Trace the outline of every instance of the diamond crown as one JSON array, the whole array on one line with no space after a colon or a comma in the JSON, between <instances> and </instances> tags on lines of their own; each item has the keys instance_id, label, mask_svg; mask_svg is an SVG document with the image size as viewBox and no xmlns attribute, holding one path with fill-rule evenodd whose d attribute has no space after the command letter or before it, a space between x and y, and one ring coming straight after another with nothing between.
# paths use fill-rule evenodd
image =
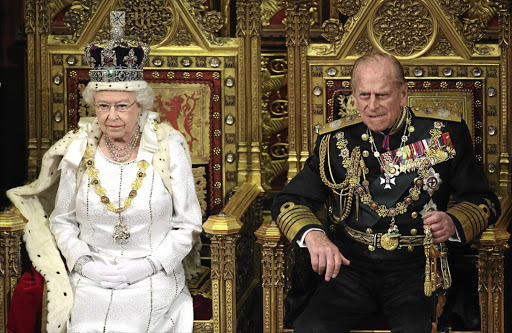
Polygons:
<instances>
[{"instance_id":1,"label":"diamond crown","mask_svg":"<svg viewBox=\"0 0 512 333\"><path fill-rule=\"evenodd\" d=\"M111 30L111 40L96 41L91 43L84 48L86 60L91 69L89 75L91 82L114 82L137 81L143 81L143 66L147 64L150 48L148 44L137 41L124 39L125 12L121 11L112 11L110 16Z\"/></svg>"}]
</instances>

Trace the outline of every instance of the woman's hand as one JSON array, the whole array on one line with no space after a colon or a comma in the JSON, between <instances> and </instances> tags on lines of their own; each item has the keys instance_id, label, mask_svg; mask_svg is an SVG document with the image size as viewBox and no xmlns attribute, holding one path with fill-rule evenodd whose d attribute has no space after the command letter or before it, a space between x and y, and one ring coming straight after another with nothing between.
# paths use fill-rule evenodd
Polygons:
<instances>
[{"instance_id":1,"label":"woman's hand","mask_svg":"<svg viewBox=\"0 0 512 333\"><path fill-rule=\"evenodd\" d=\"M84 265L81 272L83 276L92 280L98 283L101 287L106 288L111 288L117 289L124 288L127 284L124 277L116 273L116 269L114 266L108 265L98 262L90 261Z\"/></svg>"},{"instance_id":2,"label":"woman's hand","mask_svg":"<svg viewBox=\"0 0 512 333\"><path fill-rule=\"evenodd\" d=\"M138 281L150 276L154 274L162 268L160 262L154 258L145 258L135 261L131 261L115 266L116 270L114 274L116 274L124 279L127 284L130 284Z\"/></svg>"}]
</instances>

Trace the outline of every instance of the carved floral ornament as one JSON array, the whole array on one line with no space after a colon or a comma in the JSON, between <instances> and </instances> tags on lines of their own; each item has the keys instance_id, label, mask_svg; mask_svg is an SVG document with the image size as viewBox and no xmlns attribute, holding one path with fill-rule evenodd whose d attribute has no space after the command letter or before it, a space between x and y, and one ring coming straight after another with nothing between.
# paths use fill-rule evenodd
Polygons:
<instances>
[{"instance_id":1,"label":"carved floral ornament","mask_svg":"<svg viewBox=\"0 0 512 333\"><path fill-rule=\"evenodd\" d=\"M455 15L456 16L461 15L469 8L469 4L468 1L460 0L452 1L454 0L441 0L440 2L446 9L451 15Z\"/></svg>"},{"instance_id":2,"label":"carved floral ornament","mask_svg":"<svg viewBox=\"0 0 512 333\"><path fill-rule=\"evenodd\" d=\"M435 23L430 12L423 4L418 1L408 0L397 0L393 1L386 1L377 9L376 18L370 26L374 38L377 45L385 51L389 53L404 57L415 55L427 49L428 45L433 42L435 33Z\"/></svg>"},{"instance_id":3,"label":"carved floral ornament","mask_svg":"<svg viewBox=\"0 0 512 333\"><path fill-rule=\"evenodd\" d=\"M344 15L348 16L352 16L356 14L358 14L357 13L361 7L361 1L359 0L338 0L337 5L337 7L338 11Z\"/></svg>"},{"instance_id":4,"label":"carved floral ornament","mask_svg":"<svg viewBox=\"0 0 512 333\"><path fill-rule=\"evenodd\" d=\"M161 43L169 34L177 20L175 18L176 14L173 12L174 4L174 0L126 0L121 2L120 7L114 9L126 12L126 25L125 32L127 36L137 36L137 39L152 45ZM88 5L86 0L77 1L67 10L63 20L68 29L74 34L70 37L62 38L57 38L63 43L69 43L77 40L90 20L97 10L97 2L92 2L92 5ZM201 25L209 40L218 44L223 44L213 34L219 31L224 26L224 19L219 11L214 11L204 12L207 8L204 4L207 0L188 0L189 10L196 19ZM107 36L110 29L105 27L98 31L97 36L103 37L103 35ZM190 46L191 40L181 32L181 34L184 39L181 44Z\"/></svg>"},{"instance_id":5,"label":"carved floral ornament","mask_svg":"<svg viewBox=\"0 0 512 333\"><path fill-rule=\"evenodd\" d=\"M481 39L485 36L486 28L486 26L482 24L481 20L475 19L464 19L463 22L464 22L464 26L463 31L464 35L469 41L474 42L475 42Z\"/></svg>"},{"instance_id":6,"label":"carved floral ornament","mask_svg":"<svg viewBox=\"0 0 512 333\"><path fill-rule=\"evenodd\" d=\"M327 41L331 43L339 40L342 38L344 31L343 26L339 20L337 19L331 19L324 21L321 28L322 32L322 37L326 39Z\"/></svg>"},{"instance_id":7,"label":"carved floral ornament","mask_svg":"<svg viewBox=\"0 0 512 333\"><path fill-rule=\"evenodd\" d=\"M73 31L73 35L72 40L76 40L81 33L84 27L84 22L89 19L91 15L90 11L87 11L83 8L79 6L72 6L66 13L64 16L63 21L66 27L72 31Z\"/></svg>"},{"instance_id":8,"label":"carved floral ornament","mask_svg":"<svg viewBox=\"0 0 512 333\"><path fill-rule=\"evenodd\" d=\"M323 46L319 47L313 47L313 49L317 50L319 54L326 55L334 52L339 46L344 33L344 28L342 23L337 19L330 19L323 22L321 29L322 33L322 37L328 41L330 45L328 48Z\"/></svg>"},{"instance_id":9,"label":"carved floral ornament","mask_svg":"<svg viewBox=\"0 0 512 333\"><path fill-rule=\"evenodd\" d=\"M213 34L217 32L223 27L225 20L220 12L216 11L212 11L204 12L209 8L203 4L207 1L205 0L188 0L189 12L194 16L196 20L201 26L204 31L206 36L209 41L215 44L220 45L225 44L222 40Z\"/></svg>"},{"instance_id":10,"label":"carved floral ornament","mask_svg":"<svg viewBox=\"0 0 512 333\"><path fill-rule=\"evenodd\" d=\"M151 45L157 44L163 41L168 34L173 24L173 14L171 10L168 6L166 0L129 0L124 2L124 7L119 8L118 10L126 12L126 35L136 37L140 40Z\"/></svg>"},{"instance_id":11,"label":"carved floral ornament","mask_svg":"<svg viewBox=\"0 0 512 333\"><path fill-rule=\"evenodd\" d=\"M224 24L223 18L220 12L216 11L212 11L205 13L202 20L202 24L207 32L212 33L216 32L220 30Z\"/></svg>"}]
</instances>

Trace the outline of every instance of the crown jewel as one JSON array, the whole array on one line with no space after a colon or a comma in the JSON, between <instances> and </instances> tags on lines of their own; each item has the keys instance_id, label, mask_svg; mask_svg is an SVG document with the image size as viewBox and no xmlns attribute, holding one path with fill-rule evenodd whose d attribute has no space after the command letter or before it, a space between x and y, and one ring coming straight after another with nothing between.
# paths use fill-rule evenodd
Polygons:
<instances>
[{"instance_id":1,"label":"crown jewel","mask_svg":"<svg viewBox=\"0 0 512 333\"><path fill-rule=\"evenodd\" d=\"M124 35L125 17L125 12L121 11L112 11L110 15L111 31L111 40L96 41L91 43L85 47L85 53L86 61L91 68L89 75L91 82L115 82L138 81L143 81L143 66L147 64L150 48L148 44L132 40L127 40L123 39Z\"/></svg>"}]
</instances>

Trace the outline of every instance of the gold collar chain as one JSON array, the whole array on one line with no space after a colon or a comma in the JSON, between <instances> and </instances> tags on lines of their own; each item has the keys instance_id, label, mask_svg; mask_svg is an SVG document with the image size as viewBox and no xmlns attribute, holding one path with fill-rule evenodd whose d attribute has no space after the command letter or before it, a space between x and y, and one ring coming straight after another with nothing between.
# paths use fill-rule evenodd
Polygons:
<instances>
[{"instance_id":1,"label":"gold collar chain","mask_svg":"<svg viewBox=\"0 0 512 333\"><path fill-rule=\"evenodd\" d=\"M105 204L108 210L119 215L119 222L115 229L114 237L114 242L122 244L127 243L130 236L130 234L126 225L122 224L121 213L130 207L133 199L136 197L139 190L146 175L146 170L150 164L144 160L137 162L138 169L135 180L131 184L131 190L125 200L123 206L116 207L111 201L109 197L107 196L105 188L101 186L101 182L99 178L99 170L95 168L94 151L92 148L87 148L84 154L84 162L87 169L88 175L97 195L100 197L100 201Z\"/></svg>"},{"instance_id":2,"label":"gold collar chain","mask_svg":"<svg viewBox=\"0 0 512 333\"><path fill-rule=\"evenodd\" d=\"M434 128L430 130L431 138L429 141L429 149L422 160L418 172L418 176L414 179L413 184L404 200L389 208L374 201L370 192L369 183L366 179L366 175L368 171L361 155L359 146L354 147L351 153L348 149L348 141L344 136L344 132L340 132L336 133L337 143L337 147L340 151L340 155L342 158L342 165L347 171L345 180L339 184L329 181L325 174L325 157L327 154L329 171L332 180L334 180L331 168L328 145L331 135L327 135L320 141L320 176L323 182L337 194L340 196L340 217L336 219L338 222L345 219L350 214L352 201L351 197L355 196L356 200L356 208L358 209L359 201L368 206L381 218L390 217L391 221L388 231L387 237L394 238L400 236L398 228L395 224L395 217L406 213L409 205L418 200L423 188L427 191L423 185L430 186L427 180L431 174L431 166L435 164L438 159L439 153L439 139L442 134L441 128L444 126L441 122L434 122ZM429 195L432 196L434 191L428 191ZM361 185L361 175L364 179ZM342 196L345 197L342 203Z\"/></svg>"}]
</instances>

